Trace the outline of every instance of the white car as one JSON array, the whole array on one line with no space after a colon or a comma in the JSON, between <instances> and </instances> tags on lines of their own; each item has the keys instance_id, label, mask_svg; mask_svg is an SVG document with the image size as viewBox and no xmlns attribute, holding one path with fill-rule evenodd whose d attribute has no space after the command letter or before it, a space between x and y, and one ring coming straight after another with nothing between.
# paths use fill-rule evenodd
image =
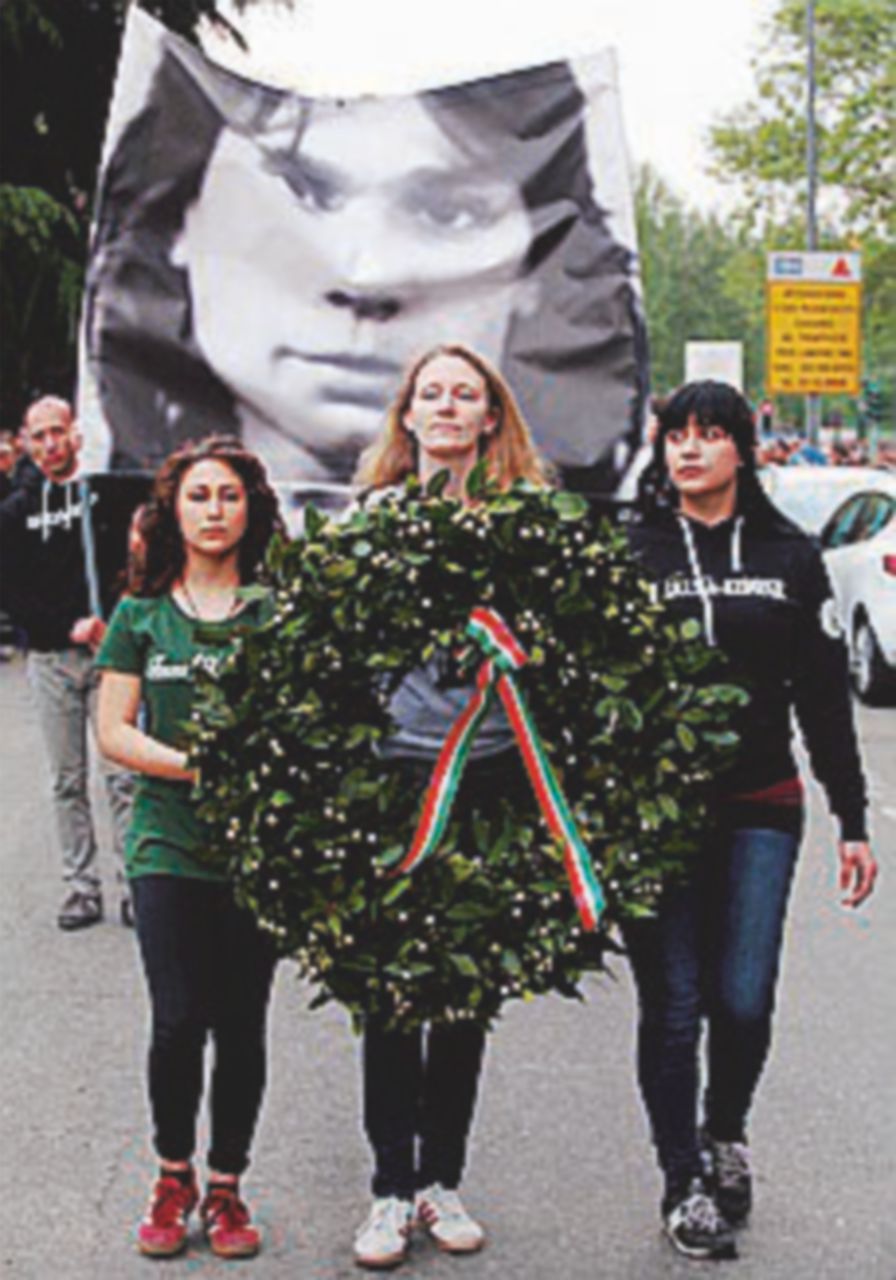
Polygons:
<instances>
[{"instance_id":1,"label":"white car","mask_svg":"<svg viewBox=\"0 0 896 1280\"><path fill-rule=\"evenodd\" d=\"M820 533L821 546L837 599L840 615L849 643L853 684L860 698L869 703L879 702L896 689L896 475L877 472L874 485L847 498L828 519Z\"/></svg>"},{"instance_id":2,"label":"white car","mask_svg":"<svg viewBox=\"0 0 896 1280\"><path fill-rule=\"evenodd\" d=\"M771 500L785 515L811 534L818 534L830 516L850 494L876 489L881 481L889 480L891 473L868 466L768 465L759 472L760 481Z\"/></svg>"}]
</instances>

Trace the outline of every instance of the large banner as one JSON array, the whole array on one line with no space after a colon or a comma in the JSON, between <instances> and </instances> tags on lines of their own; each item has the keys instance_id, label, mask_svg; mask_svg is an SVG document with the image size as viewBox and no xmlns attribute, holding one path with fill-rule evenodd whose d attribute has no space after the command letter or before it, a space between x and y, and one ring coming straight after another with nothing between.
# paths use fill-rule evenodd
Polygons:
<instances>
[{"instance_id":1,"label":"large banner","mask_svg":"<svg viewBox=\"0 0 896 1280\"><path fill-rule=\"evenodd\" d=\"M508 377L540 445L573 485L599 490L614 486L640 433L646 382L646 357L630 190L613 56L609 51L582 62L557 63L410 95L351 99L311 98L249 81L220 67L131 5L100 176L83 329L79 416L86 440L84 462L92 470L153 468L178 443L216 431L237 433L266 459L276 480L323 488L349 483L360 451L377 431L407 362L434 343L462 340L494 360Z\"/></svg>"}]
</instances>

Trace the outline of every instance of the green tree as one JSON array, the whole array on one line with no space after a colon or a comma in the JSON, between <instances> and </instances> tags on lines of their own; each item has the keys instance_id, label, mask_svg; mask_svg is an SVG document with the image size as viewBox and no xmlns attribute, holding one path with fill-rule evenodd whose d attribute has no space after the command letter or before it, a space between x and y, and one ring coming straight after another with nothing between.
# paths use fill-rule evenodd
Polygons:
<instances>
[{"instance_id":1,"label":"green tree","mask_svg":"<svg viewBox=\"0 0 896 1280\"><path fill-rule=\"evenodd\" d=\"M856 235L892 236L896 226L893 192L896 188L896 154L892 145L896 128L896 59L893 36L896 29L896 0L816 0L816 121L820 207L829 230ZM756 91L752 101L721 118L710 132L717 177L737 183L758 222L786 223L803 211L806 187L806 137L807 47L805 0L782 0L770 20L766 42L754 60Z\"/></svg>"},{"instance_id":2,"label":"green tree","mask_svg":"<svg viewBox=\"0 0 896 1280\"><path fill-rule=\"evenodd\" d=\"M688 206L650 165L642 165L636 175L635 204L651 359L652 388L660 394L683 381L685 342L692 340L740 341L744 344L746 390L752 397L762 394L763 252L749 229L713 214L704 214Z\"/></svg>"},{"instance_id":3,"label":"green tree","mask_svg":"<svg viewBox=\"0 0 896 1280\"><path fill-rule=\"evenodd\" d=\"M896 149L893 144L896 133L896 0L816 0L817 91L816 104L819 193L819 247L860 249L863 260L863 337L865 373L885 383L891 404L896 383ZM722 118L710 132L715 175L735 185L742 199L742 220L769 249L805 248L807 43L805 0L781 0L769 23L766 41L755 59L756 91L753 100Z\"/></svg>"},{"instance_id":4,"label":"green tree","mask_svg":"<svg viewBox=\"0 0 896 1280\"><path fill-rule=\"evenodd\" d=\"M0 8L0 112L5 125L0 163L0 320L4 338L0 355L0 426L16 426L31 395L45 389L70 395L75 373L77 324L89 227L90 208L117 61L127 0L4 0ZM143 7L181 34L191 38L202 14L224 21L212 0L147 0ZM226 24L236 40L240 35L230 23Z\"/></svg>"}]
</instances>

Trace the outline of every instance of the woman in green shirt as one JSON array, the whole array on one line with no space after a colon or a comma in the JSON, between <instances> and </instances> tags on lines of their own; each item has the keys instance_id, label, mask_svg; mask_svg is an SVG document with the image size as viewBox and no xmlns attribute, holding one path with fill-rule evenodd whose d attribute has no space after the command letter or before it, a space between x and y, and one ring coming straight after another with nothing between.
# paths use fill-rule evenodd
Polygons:
<instances>
[{"instance_id":1,"label":"woman in green shirt","mask_svg":"<svg viewBox=\"0 0 896 1280\"><path fill-rule=\"evenodd\" d=\"M260 625L271 611L269 597L252 584L272 533L283 529L276 498L260 460L230 439L213 438L173 453L160 469L141 526L144 554L133 558L129 593L116 608L98 659L102 674L98 734L104 754L139 775L125 861L134 900L137 933L153 1012L148 1085L160 1171L136 1239L141 1253L172 1256L187 1245L187 1218L200 1199L193 1167L196 1121L202 1095L204 1047L209 1035L214 1043L208 1189L199 1211L213 1252L225 1257L257 1253L261 1241L238 1191L263 1093L266 1067L266 1012L275 963L275 950L250 913L237 906L223 872L199 859L205 837L194 799L184 731L193 709L195 669L215 667L228 653L237 630Z\"/></svg>"}]
</instances>

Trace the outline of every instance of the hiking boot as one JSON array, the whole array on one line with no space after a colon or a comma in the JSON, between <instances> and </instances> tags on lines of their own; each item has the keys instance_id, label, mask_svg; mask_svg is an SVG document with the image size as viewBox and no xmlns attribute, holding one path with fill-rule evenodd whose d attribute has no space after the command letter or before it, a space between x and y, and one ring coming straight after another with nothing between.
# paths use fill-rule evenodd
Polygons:
<instances>
[{"instance_id":1,"label":"hiking boot","mask_svg":"<svg viewBox=\"0 0 896 1280\"><path fill-rule=\"evenodd\" d=\"M374 1198L369 1216L358 1232L354 1246L355 1259L358 1265L373 1269L395 1267L407 1257L412 1221L412 1206L411 1201L391 1196Z\"/></svg>"},{"instance_id":2,"label":"hiking boot","mask_svg":"<svg viewBox=\"0 0 896 1280\"><path fill-rule=\"evenodd\" d=\"M709 1182L719 1209L731 1225L741 1225L748 1218L752 1205L752 1179L749 1156L749 1149L746 1143L718 1141L706 1133L703 1139L710 1169Z\"/></svg>"},{"instance_id":3,"label":"hiking boot","mask_svg":"<svg viewBox=\"0 0 896 1280\"><path fill-rule=\"evenodd\" d=\"M187 1241L187 1219L198 1201L198 1190L193 1173L188 1183L176 1177L163 1174L155 1181L146 1215L139 1225L137 1232L137 1246L140 1252L149 1256L162 1257L174 1256L185 1248Z\"/></svg>"},{"instance_id":4,"label":"hiking boot","mask_svg":"<svg viewBox=\"0 0 896 1280\"><path fill-rule=\"evenodd\" d=\"M485 1242L485 1231L466 1211L457 1192L445 1189L438 1182L417 1193L416 1201L417 1220L424 1225L439 1248L449 1253L470 1253L481 1249Z\"/></svg>"},{"instance_id":5,"label":"hiking boot","mask_svg":"<svg viewBox=\"0 0 896 1280\"><path fill-rule=\"evenodd\" d=\"M259 1230L252 1224L249 1210L240 1197L237 1184L215 1184L210 1185L200 1208L200 1215L206 1237L213 1253L224 1258L239 1258L253 1256L259 1252L261 1242Z\"/></svg>"},{"instance_id":6,"label":"hiking boot","mask_svg":"<svg viewBox=\"0 0 896 1280\"><path fill-rule=\"evenodd\" d=\"M80 890L73 890L64 901L58 915L57 922L60 929L70 931L86 927L100 922L103 917L102 898L98 892L87 892Z\"/></svg>"},{"instance_id":7,"label":"hiking boot","mask_svg":"<svg viewBox=\"0 0 896 1280\"><path fill-rule=\"evenodd\" d=\"M685 1256L696 1259L734 1259L737 1255L734 1232L731 1226L723 1216L700 1178L694 1178L682 1194L669 1196L663 1202L663 1215L664 1231L674 1247Z\"/></svg>"}]
</instances>

